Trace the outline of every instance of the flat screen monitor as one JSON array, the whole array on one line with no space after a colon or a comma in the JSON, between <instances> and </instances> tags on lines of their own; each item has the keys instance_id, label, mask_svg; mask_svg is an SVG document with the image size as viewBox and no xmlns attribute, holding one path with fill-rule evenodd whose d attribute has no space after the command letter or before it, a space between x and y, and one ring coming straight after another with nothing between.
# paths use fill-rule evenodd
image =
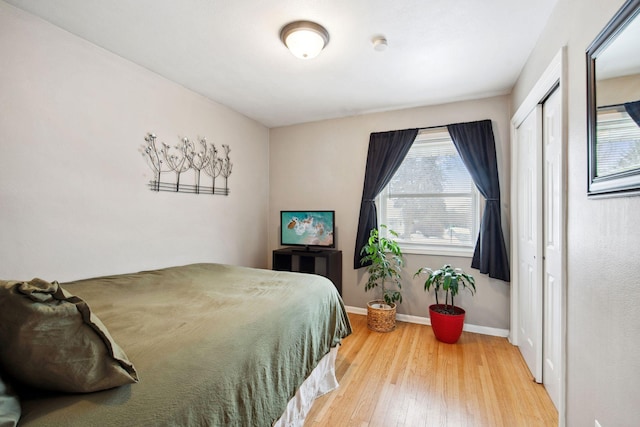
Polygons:
<instances>
[{"instance_id":1,"label":"flat screen monitor","mask_svg":"<svg viewBox=\"0 0 640 427\"><path fill-rule=\"evenodd\" d=\"M327 210L315 211L281 211L281 237L280 241L283 246L291 246L318 247L332 248L335 247L335 211Z\"/></svg>"}]
</instances>

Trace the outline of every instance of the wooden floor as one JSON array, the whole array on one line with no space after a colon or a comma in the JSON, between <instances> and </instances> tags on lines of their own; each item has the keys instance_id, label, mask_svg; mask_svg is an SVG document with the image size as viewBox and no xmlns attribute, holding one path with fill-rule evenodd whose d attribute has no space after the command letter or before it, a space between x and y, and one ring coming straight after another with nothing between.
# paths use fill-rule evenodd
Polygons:
<instances>
[{"instance_id":1,"label":"wooden floor","mask_svg":"<svg viewBox=\"0 0 640 427\"><path fill-rule=\"evenodd\" d=\"M557 412L543 386L534 382L518 350L503 338L464 332L457 344L445 344L435 340L430 326L398 322L396 330L390 333L376 333L367 329L366 316L349 314L354 333L345 339L338 353L336 368L340 388L316 400L304 427L333 426L426 426L459 427L535 426L558 426Z\"/></svg>"}]
</instances>

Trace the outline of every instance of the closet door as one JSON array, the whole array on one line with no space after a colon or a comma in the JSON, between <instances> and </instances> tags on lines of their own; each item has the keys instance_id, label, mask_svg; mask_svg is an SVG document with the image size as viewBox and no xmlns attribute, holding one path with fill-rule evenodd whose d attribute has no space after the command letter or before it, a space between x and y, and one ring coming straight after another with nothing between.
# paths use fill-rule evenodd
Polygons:
<instances>
[{"instance_id":1,"label":"closet door","mask_svg":"<svg viewBox=\"0 0 640 427\"><path fill-rule=\"evenodd\" d=\"M539 170L542 154L542 105L537 105L516 130L517 155L517 190L518 222L517 238L518 268L518 346L536 382L542 382L542 279L542 246L541 242L542 218L542 191Z\"/></svg>"},{"instance_id":2,"label":"closet door","mask_svg":"<svg viewBox=\"0 0 640 427\"><path fill-rule=\"evenodd\" d=\"M562 320L563 282L564 272L563 268L564 226L563 220L564 207L562 166L562 131L561 100L560 91L556 89L546 100L543 105L543 176L543 210L544 214L543 227L543 299L543 383L556 407L559 408L561 383L562 329Z\"/></svg>"}]
</instances>

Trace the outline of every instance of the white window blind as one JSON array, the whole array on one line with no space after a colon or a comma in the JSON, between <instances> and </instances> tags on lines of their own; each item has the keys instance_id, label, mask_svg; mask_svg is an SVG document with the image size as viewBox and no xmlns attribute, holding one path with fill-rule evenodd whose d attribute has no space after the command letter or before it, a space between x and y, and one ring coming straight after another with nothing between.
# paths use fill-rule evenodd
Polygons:
<instances>
[{"instance_id":1,"label":"white window blind","mask_svg":"<svg viewBox=\"0 0 640 427\"><path fill-rule=\"evenodd\" d=\"M468 255L473 252L478 234L479 212L479 194L445 127L420 132L403 162L388 185L380 194L378 200L380 223L385 224L399 234L399 242L404 251L410 253L427 253Z\"/></svg>"},{"instance_id":2,"label":"white window blind","mask_svg":"<svg viewBox=\"0 0 640 427\"><path fill-rule=\"evenodd\" d=\"M602 177L624 172L628 170L640 168L640 128L626 112L623 108L610 107L598 111L597 128L597 142L596 149L597 153L596 176Z\"/></svg>"}]
</instances>

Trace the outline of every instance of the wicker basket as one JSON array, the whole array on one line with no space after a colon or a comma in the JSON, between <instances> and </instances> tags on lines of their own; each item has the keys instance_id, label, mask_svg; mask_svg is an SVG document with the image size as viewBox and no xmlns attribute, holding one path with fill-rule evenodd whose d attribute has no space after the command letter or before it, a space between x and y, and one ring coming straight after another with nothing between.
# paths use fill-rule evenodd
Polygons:
<instances>
[{"instance_id":1,"label":"wicker basket","mask_svg":"<svg viewBox=\"0 0 640 427\"><path fill-rule=\"evenodd\" d=\"M369 329L378 332L389 332L394 330L396 326L396 304L389 305L383 300L374 300L367 303L367 325Z\"/></svg>"}]
</instances>

